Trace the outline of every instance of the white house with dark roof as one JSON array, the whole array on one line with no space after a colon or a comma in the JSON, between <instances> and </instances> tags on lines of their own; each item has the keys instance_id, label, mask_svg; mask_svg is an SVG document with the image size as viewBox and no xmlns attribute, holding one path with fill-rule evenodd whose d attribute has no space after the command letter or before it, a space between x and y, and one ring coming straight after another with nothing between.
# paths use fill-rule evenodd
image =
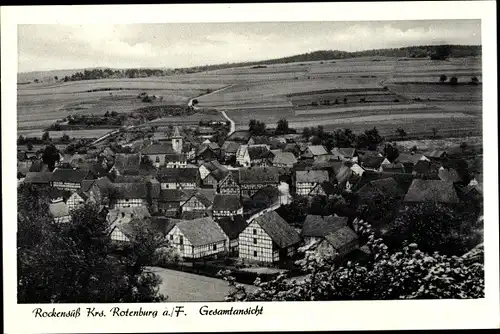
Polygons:
<instances>
[{"instance_id":1,"label":"white house with dark roof","mask_svg":"<svg viewBox=\"0 0 500 334\"><path fill-rule=\"evenodd\" d=\"M212 215L214 218L221 217L229 217L243 214L243 206L240 200L240 195L231 195L229 194L225 195L221 194L217 194L214 199L212 207Z\"/></svg>"},{"instance_id":2,"label":"white house with dark roof","mask_svg":"<svg viewBox=\"0 0 500 334\"><path fill-rule=\"evenodd\" d=\"M334 160L343 161L348 161L357 162L358 160L358 155L355 148L347 147L349 148L342 148L334 147L331 152Z\"/></svg>"},{"instance_id":3,"label":"white house with dark roof","mask_svg":"<svg viewBox=\"0 0 500 334\"><path fill-rule=\"evenodd\" d=\"M82 187L82 181L91 179L95 178L89 170L85 170L66 168L56 168L53 172L51 178L51 185L56 188L63 190L76 191Z\"/></svg>"},{"instance_id":4,"label":"white house with dark roof","mask_svg":"<svg viewBox=\"0 0 500 334\"><path fill-rule=\"evenodd\" d=\"M259 190L265 187L270 186L279 187L279 176L278 169L271 167L251 167L249 168L239 168L239 184L241 191L241 196L252 196Z\"/></svg>"},{"instance_id":5,"label":"white house with dark roof","mask_svg":"<svg viewBox=\"0 0 500 334\"><path fill-rule=\"evenodd\" d=\"M206 196L202 192L195 190L183 190L184 195L184 199L180 204L181 213L188 211L209 211L212 205L212 201Z\"/></svg>"},{"instance_id":6,"label":"white house with dark roof","mask_svg":"<svg viewBox=\"0 0 500 334\"><path fill-rule=\"evenodd\" d=\"M308 170L304 171L296 171L295 176L296 195L306 196L309 195L312 190L318 185L326 181L329 181L329 176L327 171L323 170Z\"/></svg>"},{"instance_id":7,"label":"white house with dark roof","mask_svg":"<svg viewBox=\"0 0 500 334\"><path fill-rule=\"evenodd\" d=\"M270 211L262 215L258 216L251 221L239 236L239 257L246 260L269 263L277 263L291 257L295 256L298 246L301 241L299 234L280 216L274 211Z\"/></svg>"},{"instance_id":8,"label":"white house with dark roof","mask_svg":"<svg viewBox=\"0 0 500 334\"><path fill-rule=\"evenodd\" d=\"M163 168L158 171L157 178L161 185L161 189L194 189L197 187L198 179L198 168Z\"/></svg>"},{"instance_id":9,"label":"white house with dark roof","mask_svg":"<svg viewBox=\"0 0 500 334\"><path fill-rule=\"evenodd\" d=\"M127 207L144 206L148 204L148 189L146 183L114 183L109 186L109 195L112 208Z\"/></svg>"},{"instance_id":10,"label":"white house with dark roof","mask_svg":"<svg viewBox=\"0 0 500 334\"><path fill-rule=\"evenodd\" d=\"M181 256L186 259L197 259L220 254L228 251L229 243L229 239L218 224L211 217L205 217L192 220L171 220L172 224L168 227L169 229L166 234L166 238L174 248L175 247Z\"/></svg>"}]
</instances>

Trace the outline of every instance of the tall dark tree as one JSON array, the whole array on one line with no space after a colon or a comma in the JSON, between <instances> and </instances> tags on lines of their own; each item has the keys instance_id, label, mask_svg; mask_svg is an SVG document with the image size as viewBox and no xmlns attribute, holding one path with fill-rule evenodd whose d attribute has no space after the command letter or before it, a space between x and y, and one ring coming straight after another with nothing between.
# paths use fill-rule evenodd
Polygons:
<instances>
[{"instance_id":1,"label":"tall dark tree","mask_svg":"<svg viewBox=\"0 0 500 334\"><path fill-rule=\"evenodd\" d=\"M42 138L41 138L43 142L48 143L50 140L50 136L48 131L45 131L42 136Z\"/></svg>"},{"instance_id":2,"label":"tall dark tree","mask_svg":"<svg viewBox=\"0 0 500 334\"><path fill-rule=\"evenodd\" d=\"M275 129L275 134L286 134L290 132L290 130L288 122L286 119L283 118L278 121L276 131Z\"/></svg>"},{"instance_id":3,"label":"tall dark tree","mask_svg":"<svg viewBox=\"0 0 500 334\"><path fill-rule=\"evenodd\" d=\"M136 233L137 238L121 255L112 251L114 246L111 242L109 226L98 206L86 205L73 212L71 222L62 224L53 222L48 213L48 203L47 189L39 188L29 185L21 185L18 190L18 228L17 241L18 263L18 299L20 303L85 303L154 302L161 301L165 298L158 293L159 278L145 269L145 264L150 262L151 249L158 245L148 232Z\"/></svg>"},{"instance_id":4,"label":"tall dark tree","mask_svg":"<svg viewBox=\"0 0 500 334\"><path fill-rule=\"evenodd\" d=\"M52 171L55 167L55 163L59 161L60 159L59 152L53 143L47 145L43 153L42 158L43 163L47 165L50 171Z\"/></svg>"}]
</instances>

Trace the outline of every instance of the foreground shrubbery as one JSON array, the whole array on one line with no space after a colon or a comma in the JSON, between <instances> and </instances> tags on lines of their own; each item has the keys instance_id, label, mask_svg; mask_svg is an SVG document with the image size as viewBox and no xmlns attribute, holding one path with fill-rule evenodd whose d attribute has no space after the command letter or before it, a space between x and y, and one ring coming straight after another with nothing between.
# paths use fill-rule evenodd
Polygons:
<instances>
[{"instance_id":1,"label":"foreground shrubbery","mask_svg":"<svg viewBox=\"0 0 500 334\"><path fill-rule=\"evenodd\" d=\"M221 276L234 288L226 298L227 301L300 301L323 300L383 300L398 299L479 298L484 297L484 279L483 251L480 247L474 256L446 256L438 253L428 254L419 250L417 244L410 244L398 252L390 253L381 239L376 239L373 231L368 224L364 223L359 228L360 235L368 240L367 245L371 253L371 260L366 266L348 262L346 266L336 267L330 256L321 256L313 251L305 251L304 259L297 262L307 276L303 281L289 280L284 273L268 283L256 281L258 289L251 294L241 285L236 283L230 272L221 272Z\"/></svg>"}]
</instances>

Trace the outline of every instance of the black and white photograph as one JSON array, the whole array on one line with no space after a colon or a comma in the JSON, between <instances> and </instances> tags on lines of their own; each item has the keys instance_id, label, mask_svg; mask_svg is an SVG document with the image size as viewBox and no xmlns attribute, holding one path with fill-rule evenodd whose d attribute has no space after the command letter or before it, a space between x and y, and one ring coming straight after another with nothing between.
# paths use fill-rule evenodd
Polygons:
<instances>
[{"instance_id":1,"label":"black and white photograph","mask_svg":"<svg viewBox=\"0 0 500 334\"><path fill-rule=\"evenodd\" d=\"M14 246L16 304L32 304L34 319L60 304L92 304L97 308L107 304L108 316L154 316L143 305L170 305L174 315L184 312L181 306L201 302L198 315L260 315L268 303L330 301L485 300L485 228L493 224L498 232L498 217L485 215L485 192L493 179L485 179L484 157L498 155L486 142L483 124L497 120L486 113L483 21L479 18L375 19L345 20L178 22L17 23L15 110L10 110L17 151L17 186L3 193L3 206L14 206L8 197L17 193L17 217L11 242ZM130 307L131 303L141 303L141 312Z\"/></svg>"}]
</instances>

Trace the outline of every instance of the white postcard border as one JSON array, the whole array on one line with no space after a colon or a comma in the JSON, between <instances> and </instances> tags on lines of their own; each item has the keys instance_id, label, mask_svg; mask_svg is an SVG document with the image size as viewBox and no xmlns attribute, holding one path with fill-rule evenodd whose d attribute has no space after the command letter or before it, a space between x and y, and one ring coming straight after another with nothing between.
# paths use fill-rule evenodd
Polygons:
<instances>
[{"instance_id":1,"label":"white postcard border","mask_svg":"<svg viewBox=\"0 0 500 334\"><path fill-rule=\"evenodd\" d=\"M1 19L2 57L2 151L4 287L4 320L6 333L63 332L127 332L258 331L360 329L408 329L487 328L498 327L499 302L498 217L497 113L496 48L496 10L494 1L470 1L458 2L442 1L433 2L264 4L86 6L3 7ZM16 180L15 147L16 137L17 28L17 24L73 24L173 22L330 21L377 21L398 20L439 19L481 19L483 44L483 123L485 190L485 248L486 298L478 300L327 302L205 303L130 304L65 304L43 305L44 310L69 310L79 307L85 312L85 307L96 307L107 311L114 306L149 309L161 312L167 307L182 305L188 315L176 317L137 318L133 317L114 318L110 316L100 319L86 317L33 319L32 311L37 305L18 305L16 294ZM258 316L201 316L198 311L203 304L213 308L264 306L263 314Z\"/></svg>"}]
</instances>

